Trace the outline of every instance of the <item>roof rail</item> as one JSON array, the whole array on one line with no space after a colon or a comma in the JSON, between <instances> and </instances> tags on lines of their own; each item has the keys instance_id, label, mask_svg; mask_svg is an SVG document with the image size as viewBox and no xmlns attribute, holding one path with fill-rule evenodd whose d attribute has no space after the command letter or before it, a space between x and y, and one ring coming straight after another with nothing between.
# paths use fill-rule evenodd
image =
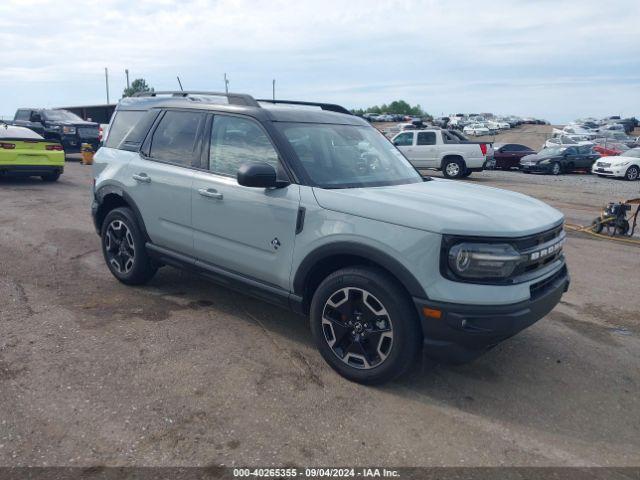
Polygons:
<instances>
[{"instance_id":1,"label":"roof rail","mask_svg":"<svg viewBox=\"0 0 640 480\"><path fill-rule=\"evenodd\" d=\"M284 104L306 106L315 106L319 107L323 110L335 112L344 114L353 115L352 112L341 106L336 104L322 103L313 102L297 101L282 100L264 99L258 99L255 101L260 102L276 104Z\"/></svg>"},{"instance_id":2,"label":"roof rail","mask_svg":"<svg viewBox=\"0 0 640 480\"><path fill-rule=\"evenodd\" d=\"M174 97L187 97L190 95L204 95L226 97L229 104L259 107L259 105L253 97L247 94L241 94L221 92L203 91L152 91L148 92L138 92L133 95L135 97L155 97L159 95L170 95Z\"/></svg>"}]
</instances>

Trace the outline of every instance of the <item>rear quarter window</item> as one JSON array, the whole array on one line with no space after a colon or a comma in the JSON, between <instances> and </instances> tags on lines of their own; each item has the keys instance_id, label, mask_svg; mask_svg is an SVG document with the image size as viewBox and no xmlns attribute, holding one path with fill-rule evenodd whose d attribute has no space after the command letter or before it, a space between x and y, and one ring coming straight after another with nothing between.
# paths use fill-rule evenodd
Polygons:
<instances>
[{"instance_id":1,"label":"rear quarter window","mask_svg":"<svg viewBox=\"0 0 640 480\"><path fill-rule=\"evenodd\" d=\"M137 149L141 144L159 112L155 111L117 111L109 127L108 136L105 143L105 147L120 149Z\"/></svg>"}]
</instances>

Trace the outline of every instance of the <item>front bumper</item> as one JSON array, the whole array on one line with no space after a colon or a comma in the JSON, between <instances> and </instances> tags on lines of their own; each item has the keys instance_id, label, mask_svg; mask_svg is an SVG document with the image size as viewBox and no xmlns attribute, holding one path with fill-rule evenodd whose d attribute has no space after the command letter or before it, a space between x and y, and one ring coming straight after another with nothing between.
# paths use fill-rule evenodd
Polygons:
<instances>
[{"instance_id":1,"label":"front bumper","mask_svg":"<svg viewBox=\"0 0 640 480\"><path fill-rule=\"evenodd\" d=\"M592 173L598 175L617 177L624 177L626 173L628 166L622 167L616 167L612 166L606 167L600 167L594 166L592 169Z\"/></svg>"},{"instance_id":2,"label":"front bumper","mask_svg":"<svg viewBox=\"0 0 640 480\"><path fill-rule=\"evenodd\" d=\"M568 290L570 278L565 264L560 269L550 276L530 285L531 299L511 305L462 305L438 302L414 298L414 302L421 320L426 355L440 361L451 363L464 363L472 360L494 346L535 323L549 313L560 300L564 292ZM426 317L424 313L424 308L441 313L441 318Z\"/></svg>"},{"instance_id":3,"label":"front bumper","mask_svg":"<svg viewBox=\"0 0 640 480\"><path fill-rule=\"evenodd\" d=\"M551 173L552 168L552 164L526 164L520 163L520 170L524 172L531 173Z\"/></svg>"},{"instance_id":4,"label":"front bumper","mask_svg":"<svg viewBox=\"0 0 640 480\"><path fill-rule=\"evenodd\" d=\"M65 153L77 153L81 151L81 147L83 143L91 144L95 152L99 146L99 140L96 138L82 138L76 135L62 135L60 141L63 146Z\"/></svg>"}]
</instances>

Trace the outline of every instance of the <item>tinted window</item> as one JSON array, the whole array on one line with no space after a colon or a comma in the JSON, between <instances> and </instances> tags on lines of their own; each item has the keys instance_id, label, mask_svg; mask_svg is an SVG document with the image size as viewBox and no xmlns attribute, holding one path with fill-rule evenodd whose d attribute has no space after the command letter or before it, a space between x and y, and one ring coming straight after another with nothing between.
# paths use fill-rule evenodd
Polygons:
<instances>
[{"instance_id":1,"label":"tinted window","mask_svg":"<svg viewBox=\"0 0 640 480\"><path fill-rule=\"evenodd\" d=\"M172 111L167 111L156 128L151 142L150 155L153 159L189 166L193 165L193 162L196 155L196 149L199 130L201 124L204 118L203 114L196 112Z\"/></svg>"},{"instance_id":2,"label":"tinted window","mask_svg":"<svg viewBox=\"0 0 640 480\"><path fill-rule=\"evenodd\" d=\"M591 148L593 148L589 145L586 145L578 147L578 153L583 154L590 154L591 152Z\"/></svg>"},{"instance_id":3,"label":"tinted window","mask_svg":"<svg viewBox=\"0 0 640 480\"><path fill-rule=\"evenodd\" d=\"M265 133L255 121L233 116L215 115L212 127L209 160L209 170L219 174L235 177L241 164L246 163L266 162L275 167L279 178L286 178L282 171L276 150Z\"/></svg>"},{"instance_id":4,"label":"tinted window","mask_svg":"<svg viewBox=\"0 0 640 480\"><path fill-rule=\"evenodd\" d=\"M394 145L399 146L411 146L413 143L413 132L406 132L408 133L403 133L397 136L394 140Z\"/></svg>"},{"instance_id":5,"label":"tinted window","mask_svg":"<svg viewBox=\"0 0 640 480\"><path fill-rule=\"evenodd\" d=\"M577 154L577 149L574 147L569 147L563 152L566 154L573 155Z\"/></svg>"},{"instance_id":6,"label":"tinted window","mask_svg":"<svg viewBox=\"0 0 640 480\"><path fill-rule=\"evenodd\" d=\"M30 111L28 110L18 110L16 113L15 120L21 120L28 121L30 117Z\"/></svg>"},{"instance_id":7,"label":"tinted window","mask_svg":"<svg viewBox=\"0 0 640 480\"><path fill-rule=\"evenodd\" d=\"M131 111L118 111L111 122L108 133L108 136L105 145L110 148L121 148L123 142L125 142L139 145L144 139L144 137L156 117L158 112Z\"/></svg>"},{"instance_id":8,"label":"tinted window","mask_svg":"<svg viewBox=\"0 0 640 480\"><path fill-rule=\"evenodd\" d=\"M435 132L419 132L417 136L417 145L435 145L436 143L436 137Z\"/></svg>"}]
</instances>

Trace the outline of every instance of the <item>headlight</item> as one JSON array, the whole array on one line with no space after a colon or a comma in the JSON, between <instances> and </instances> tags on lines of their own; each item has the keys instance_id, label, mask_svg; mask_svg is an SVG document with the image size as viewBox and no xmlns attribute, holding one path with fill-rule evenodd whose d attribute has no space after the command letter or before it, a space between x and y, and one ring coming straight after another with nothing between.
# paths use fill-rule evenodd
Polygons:
<instances>
[{"instance_id":1,"label":"headlight","mask_svg":"<svg viewBox=\"0 0 640 480\"><path fill-rule=\"evenodd\" d=\"M64 134L75 134L76 132L76 127L72 127L64 126L62 130Z\"/></svg>"},{"instance_id":2,"label":"headlight","mask_svg":"<svg viewBox=\"0 0 640 480\"><path fill-rule=\"evenodd\" d=\"M627 162L623 162L613 165L616 167L622 167L626 166L630 163L632 162L630 161L625 161Z\"/></svg>"},{"instance_id":3,"label":"headlight","mask_svg":"<svg viewBox=\"0 0 640 480\"><path fill-rule=\"evenodd\" d=\"M501 279L509 277L523 258L510 244L504 244L460 243L451 247L448 253L448 260L449 266L453 273L458 276L469 279Z\"/></svg>"}]
</instances>

